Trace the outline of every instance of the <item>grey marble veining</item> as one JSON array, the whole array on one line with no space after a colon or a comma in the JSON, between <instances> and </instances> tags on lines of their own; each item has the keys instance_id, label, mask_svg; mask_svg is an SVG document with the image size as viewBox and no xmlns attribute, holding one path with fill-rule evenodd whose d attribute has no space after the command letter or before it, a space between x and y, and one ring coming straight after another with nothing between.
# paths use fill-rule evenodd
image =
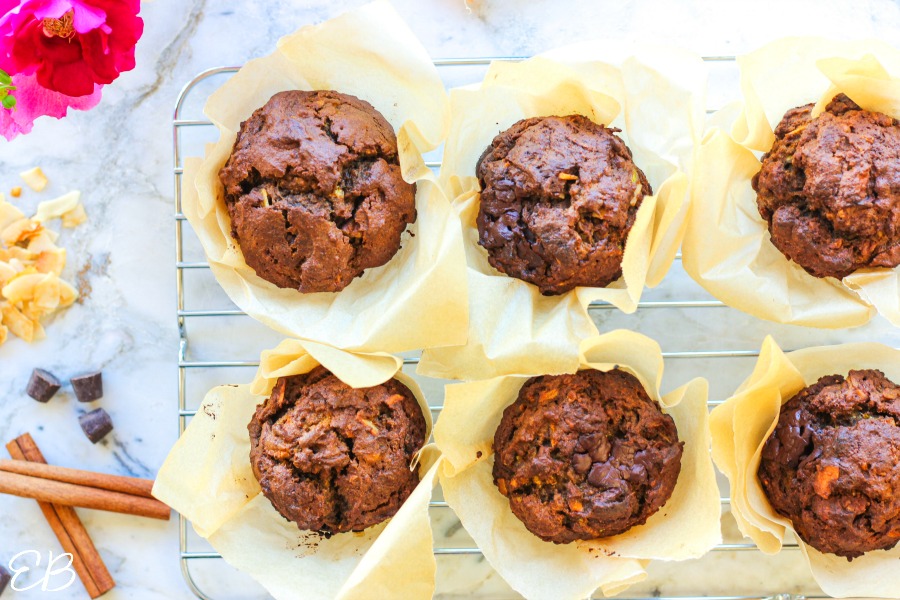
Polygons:
<instances>
[{"instance_id":1,"label":"grey marble veining","mask_svg":"<svg viewBox=\"0 0 900 600\"><path fill-rule=\"evenodd\" d=\"M51 188L39 196L27 191L20 202L28 211L39 200L80 188L90 221L61 237L70 257L65 275L83 291L82 301L47 324L48 340L31 346L14 339L0 348L0 438L4 441L30 430L51 463L146 477L154 475L176 437L176 363L171 122L174 101L182 85L202 69L237 64L271 51L277 38L307 23L323 20L363 1L305 1L148 0L141 9L147 26L137 52L137 68L107 88L98 108L57 121L41 120L30 135L0 145L0 192L19 184L17 173L39 163L51 179ZM784 1L650 0L580 2L576 0L472 1L467 7L463 0L396 0L396 5L432 56L530 55L563 44L599 37L624 43L672 42L704 55L739 54L780 36L813 33L840 38L878 37L889 42L900 39L900 6L891 0L846 2ZM686 309L675 311L646 310L630 316L613 311L597 311L600 328L628 327L658 338L665 351L716 348L756 349L766 333L773 333L785 348L870 338L899 343L898 332L881 320L851 331L826 332L767 324L728 309ZM123 516L79 511L119 585L108 599L191 598L178 567L177 523L146 522ZM753 553L716 553L693 563L653 564L648 581L633 588L629 595L816 592L797 551L770 558ZM92 447L78 430L77 415L86 409L67 390L47 405L39 405L23 395L29 372L40 365L63 377L102 367L106 393L101 403L113 416L117 430L109 440ZM0 562L25 549L60 550L34 502L0 495ZM439 590L444 598L515 597L480 557L439 557ZM235 358L253 358L259 349L273 344L277 336L250 324L235 329L230 321L193 322L196 357L228 351ZM752 369L752 359L668 361L665 388L670 389L697 375L710 375L713 398L722 398ZM197 561L196 581L222 598L258 597L260 588L216 561ZM668 279L644 299L707 297L676 265ZM248 369L196 374L189 383L189 396L195 405L209 385L250 378ZM436 512L436 532L442 543L467 546L472 543L449 512ZM197 274L190 291L196 301L226 305L209 275ZM461 68L443 73L449 84L467 83L478 74ZM79 584L51 596L60 599L85 597ZM711 104L727 100L734 89L711 89ZM441 385L430 381L425 390L439 404ZM736 542L739 536L726 516L727 540ZM9 595L25 599L50 595L34 591ZM212 335L225 327L229 335L220 345ZM191 536L192 549L203 549L203 542ZM732 75L724 72L721 81L735 83Z\"/></svg>"}]
</instances>

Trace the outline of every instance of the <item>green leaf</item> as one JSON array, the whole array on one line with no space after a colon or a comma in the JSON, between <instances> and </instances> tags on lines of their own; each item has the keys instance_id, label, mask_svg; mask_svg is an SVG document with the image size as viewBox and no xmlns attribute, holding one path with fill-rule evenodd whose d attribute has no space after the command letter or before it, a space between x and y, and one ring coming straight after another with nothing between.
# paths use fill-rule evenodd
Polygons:
<instances>
[{"instance_id":1,"label":"green leaf","mask_svg":"<svg viewBox=\"0 0 900 600\"><path fill-rule=\"evenodd\" d=\"M7 109L13 109L16 105L16 98L11 96L7 96L2 99L2 106Z\"/></svg>"},{"instance_id":2,"label":"green leaf","mask_svg":"<svg viewBox=\"0 0 900 600\"><path fill-rule=\"evenodd\" d=\"M2 70L0 70L0 83L2 83L8 85L12 83L12 80L9 74Z\"/></svg>"}]
</instances>

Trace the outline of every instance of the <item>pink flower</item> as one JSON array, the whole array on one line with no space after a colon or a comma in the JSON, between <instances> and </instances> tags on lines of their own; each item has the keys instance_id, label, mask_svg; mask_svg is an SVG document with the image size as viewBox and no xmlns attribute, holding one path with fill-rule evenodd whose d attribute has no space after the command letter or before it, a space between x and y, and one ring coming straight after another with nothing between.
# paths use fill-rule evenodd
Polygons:
<instances>
[{"instance_id":1,"label":"pink flower","mask_svg":"<svg viewBox=\"0 0 900 600\"><path fill-rule=\"evenodd\" d=\"M13 75L13 82L16 87L15 96L17 100L16 108L12 110L0 109L0 132L7 140L11 140L20 134L31 132L35 118L45 115L57 118L65 117L69 107L79 110L87 110L95 106L101 99L101 86L96 84L91 94L78 97L71 97L42 87L34 75L20 75Z\"/></svg>"},{"instance_id":2,"label":"pink flower","mask_svg":"<svg viewBox=\"0 0 900 600\"><path fill-rule=\"evenodd\" d=\"M133 69L135 65L134 52L135 46L143 31L143 21L137 14L140 8L139 0L0 0L0 67L12 74L35 75L39 85L69 97L89 96L97 93L97 85L109 84L117 78L121 72Z\"/></svg>"}]
</instances>

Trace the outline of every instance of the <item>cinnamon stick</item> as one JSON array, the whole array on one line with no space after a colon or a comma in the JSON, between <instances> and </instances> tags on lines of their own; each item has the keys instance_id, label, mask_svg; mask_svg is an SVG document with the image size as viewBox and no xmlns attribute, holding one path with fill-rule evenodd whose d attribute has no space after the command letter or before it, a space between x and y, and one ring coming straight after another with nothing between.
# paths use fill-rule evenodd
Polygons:
<instances>
[{"instance_id":1,"label":"cinnamon stick","mask_svg":"<svg viewBox=\"0 0 900 600\"><path fill-rule=\"evenodd\" d=\"M170 508L158 500L78 485L12 473L0 470L0 493L13 495L61 505L92 509L165 520L170 519Z\"/></svg>"},{"instance_id":2,"label":"cinnamon stick","mask_svg":"<svg viewBox=\"0 0 900 600\"><path fill-rule=\"evenodd\" d=\"M0 459L0 471L2 471L68 483L124 493L147 498L153 498L151 492L154 482L150 480L97 473L75 469L18 460L10 460Z\"/></svg>"},{"instance_id":3,"label":"cinnamon stick","mask_svg":"<svg viewBox=\"0 0 900 600\"><path fill-rule=\"evenodd\" d=\"M73 567L91 598L96 599L115 587L115 583L82 523L73 508L42 502L37 502L47 521L66 553L72 554L73 560ZM13 459L31 461L37 463L47 463L40 450L30 435L26 433L7 444L7 448Z\"/></svg>"}]
</instances>

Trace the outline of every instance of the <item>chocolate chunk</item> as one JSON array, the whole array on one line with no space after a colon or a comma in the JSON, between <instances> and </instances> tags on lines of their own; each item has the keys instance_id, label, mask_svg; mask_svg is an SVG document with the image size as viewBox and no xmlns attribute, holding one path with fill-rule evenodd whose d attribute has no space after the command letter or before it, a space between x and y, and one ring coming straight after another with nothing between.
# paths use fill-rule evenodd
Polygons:
<instances>
[{"instance_id":1,"label":"chocolate chunk","mask_svg":"<svg viewBox=\"0 0 900 600\"><path fill-rule=\"evenodd\" d=\"M576 473L583 474L587 472L590 468L592 463L590 456L586 454L575 454L573 457L573 468Z\"/></svg>"},{"instance_id":2,"label":"chocolate chunk","mask_svg":"<svg viewBox=\"0 0 900 600\"><path fill-rule=\"evenodd\" d=\"M11 574L2 566L0 566L0 596L4 592L11 580Z\"/></svg>"},{"instance_id":3,"label":"chocolate chunk","mask_svg":"<svg viewBox=\"0 0 900 600\"><path fill-rule=\"evenodd\" d=\"M635 464L628 473L626 473L628 481L641 485L645 485L648 481L648 474L646 468L640 464Z\"/></svg>"},{"instance_id":4,"label":"chocolate chunk","mask_svg":"<svg viewBox=\"0 0 900 600\"><path fill-rule=\"evenodd\" d=\"M588 477L588 482L594 487L602 489L606 489L619 487L621 478L618 469L605 464L595 464L591 470Z\"/></svg>"},{"instance_id":5,"label":"chocolate chunk","mask_svg":"<svg viewBox=\"0 0 900 600\"><path fill-rule=\"evenodd\" d=\"M606 462L609 458L611 446L609 440L604 437L597 444L590 452L591 459L595 462Z\"/></svg>"},{"instance_id":6,"label":"chocolate chunk","mask_svg":"<svg viewBox=\"0 0 900 600\"><path fill-rule=\"evenodd\" d=\"M103 394L102 373L97 371L71 378L71 383L79 402L85 403L94 401L102 398Z\"/></svg>"},{"instance_id":7,"label":"chocolate chunk","mask_svg":"<svg viewBox=\"0 0 900 600\"><path fill-rule=\"evenodd\" d=\"M48 402L57 392L61 386L60 381L51 373L43 369L35 368L33 371L26 390L27 394L39 402L44 403Z\"/></svg>"},{"instance_id":8,"label":"chocolate chunk","mask_svg":"<svg viewBox=\"0 0 900 600\"><path fill-rule=\"evenodd\" d=\"M102 439L113 430L113 425L109 415L102 407L79 416L79 422L83 431L90 441L95 444Z\"/></svg>"}]
</instances>

